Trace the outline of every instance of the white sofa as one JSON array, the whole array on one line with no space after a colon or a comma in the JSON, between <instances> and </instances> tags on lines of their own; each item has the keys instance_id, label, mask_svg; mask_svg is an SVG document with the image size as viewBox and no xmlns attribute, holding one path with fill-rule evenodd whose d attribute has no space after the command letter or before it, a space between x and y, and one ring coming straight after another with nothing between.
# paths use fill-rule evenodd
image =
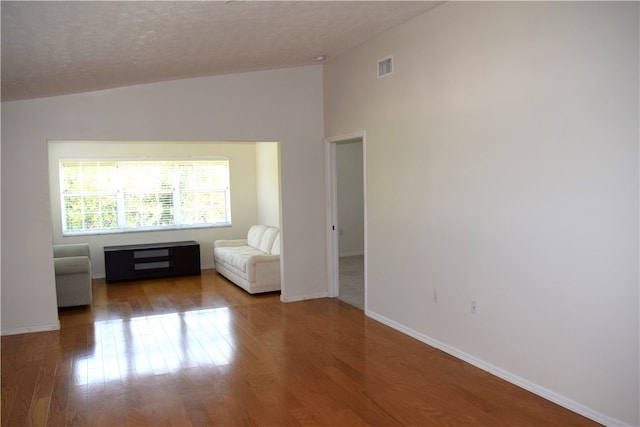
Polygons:
<instances>
[{"instance_id":1,"label":"white sofa","mask_svg":"<svg viewBox=\"0 0 640 427\"><path fill-rule=\"evenodd\" d=\"M92 285L90 251L89 244L75 244L53 245L56 290L57 302L58 307L64 307L90 305L92 304Z\"/></svg>"},{"instance_id":2,"label":"white sofa","mask_svg":"<svg viewBox=\"0 0 640 427\"><path fill-rule=\"evenodd\" d=\"M251 294L281 290L280 261L280 233L278 228L264 225L253 225L248 232L247 239L229 240L218 240L214 242L214 261L216 271Z\"/></svg>"}]
</instances>

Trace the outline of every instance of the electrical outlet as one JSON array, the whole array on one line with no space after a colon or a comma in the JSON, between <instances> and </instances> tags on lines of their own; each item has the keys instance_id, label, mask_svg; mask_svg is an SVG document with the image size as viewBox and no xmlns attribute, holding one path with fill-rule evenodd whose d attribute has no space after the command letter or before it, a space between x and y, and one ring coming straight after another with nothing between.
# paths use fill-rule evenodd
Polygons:
<instances>
[{"instance_id":1,"label":"electrical outlet","mask_svg":"<svg viewBox=\"0 0 640 427\"><path fill-rule=\"evenodd\" d=\"M476 314L477 312L477 303L474 299L471 303L471 312L472 314Z\"/></svg>"},{"instance_id":2,"label":"electrical outlet","mask_svg":"<svg viewBox=\"0 0 640 427\"><path fill-rule=\"evenodd\" d=\"M433 301L434 303L438 303L439 301L439 297L438 292L437 290L433 290Z\"/></svg>"}]
</instances>

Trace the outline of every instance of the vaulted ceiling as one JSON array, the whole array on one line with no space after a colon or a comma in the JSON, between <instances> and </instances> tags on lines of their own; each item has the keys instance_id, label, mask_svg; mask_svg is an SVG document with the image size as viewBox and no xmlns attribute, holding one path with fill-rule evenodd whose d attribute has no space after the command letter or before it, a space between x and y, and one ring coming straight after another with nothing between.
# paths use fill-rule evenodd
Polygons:
<instances>
[{"instance_id":1,"label":"vaulted ceiling","mask_svg":"<svg viewBox=\"0 0 640 427\"><path fill-rule=\"evenodd\" d=\"M376 35L436 6L442 2L428 1L226 1L1 1L1 68L3 101L43 97L105 89L144 83L195 77L298 66L313 64L315 55L325 55L330 60Z\"/></svg>"}]
</instances>

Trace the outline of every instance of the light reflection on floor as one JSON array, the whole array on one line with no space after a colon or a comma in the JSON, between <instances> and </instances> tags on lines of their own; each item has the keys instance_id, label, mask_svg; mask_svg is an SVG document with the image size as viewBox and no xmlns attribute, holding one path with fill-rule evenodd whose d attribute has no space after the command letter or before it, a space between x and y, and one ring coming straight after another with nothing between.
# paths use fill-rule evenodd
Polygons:
<instances>
[{"instance_id":1,"label":"light reflection on floor","mask_svg":"<svg viewBox=\"0 0 640 427\"><path fill-rule=\"evenodd\" d=\"M142 376L163 374L175 372L182 368L209 365L221 366L233 363L235 344L231 323L231 311L227 308L213 308L186 312L138 317L127 320L118 319L114 320L98 321L94 322L94 343L92 353L85 355L79 355L74 358L73 369L74 374L73 385L92 384L115 380L123 380Z\"/></svg>"}]
</instances>

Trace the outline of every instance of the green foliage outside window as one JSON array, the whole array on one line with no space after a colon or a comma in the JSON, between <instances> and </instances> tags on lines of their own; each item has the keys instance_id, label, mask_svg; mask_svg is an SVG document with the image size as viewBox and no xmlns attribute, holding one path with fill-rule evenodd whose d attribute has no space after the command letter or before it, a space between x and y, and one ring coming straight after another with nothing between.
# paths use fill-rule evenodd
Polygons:
<instances>
[{"instance_id":1,"label":"green foliage outside window","mask_svg":"<svg viewBox=\"0 0 640 427\"><path fill-rule=\"evenodd\" d=\"M125 161L121 162L107 161L60 161L60 174L63 224L63 232L76 233L144 229L164 229L185 226L200 226L225 225L230 223L229 160L201 160L197 161Z\"/></svg>"}]
</instances>

